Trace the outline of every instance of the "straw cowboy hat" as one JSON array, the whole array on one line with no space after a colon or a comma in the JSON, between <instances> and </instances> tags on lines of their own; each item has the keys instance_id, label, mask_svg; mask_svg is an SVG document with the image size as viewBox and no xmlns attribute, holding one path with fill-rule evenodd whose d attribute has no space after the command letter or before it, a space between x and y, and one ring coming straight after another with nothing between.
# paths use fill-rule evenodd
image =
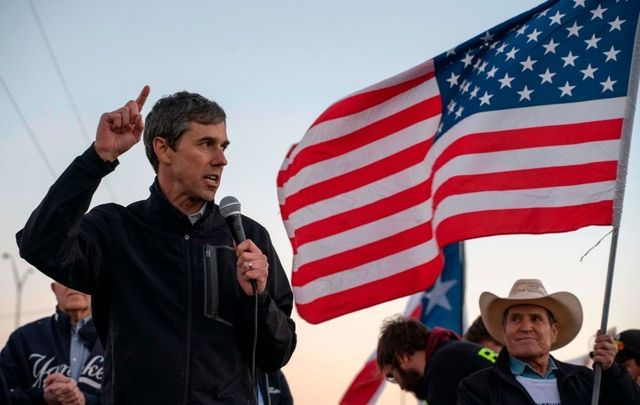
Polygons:
<instances>
[{"instance_id":1,"label":"straw cowboy hat","mask_svg":"<svg viewBox=\"0 0 640 405\"><path fill-rule=\"evenodd\" d=\"M581 329L583 318L582 307L577 297L569 292L559 292L552 294L547 293L541 281L536 279L520 279L515 282L507 298L500 298L490 292L483 292L480 297L479 302L482 319L488 332L500 343L505 344L503 322L503 318L508 308L517 305L534 305L542 307L550 311L558 324L558 335L555 343L551 345L551 351L560 348L572 341Z\"/></svg>"}]
</instances>

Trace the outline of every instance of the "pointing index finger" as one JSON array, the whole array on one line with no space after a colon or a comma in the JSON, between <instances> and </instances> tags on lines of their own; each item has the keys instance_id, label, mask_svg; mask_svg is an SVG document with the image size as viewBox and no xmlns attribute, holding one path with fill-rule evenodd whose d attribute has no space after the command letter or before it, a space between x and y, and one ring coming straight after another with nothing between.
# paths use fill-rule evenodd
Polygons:
<instances>
[{"instance_id":1,"label":"pointing index finger","mask_svg":"<svg viewBox=\"0 0 640 405\"><path fill-rule=\"evenodd\" d=\"M138 107L138 111L141 111L143 107L150 92L150 87L146 84L141 91L139 95L136 100L136 103Z\"/></svg>"}]
</instances>

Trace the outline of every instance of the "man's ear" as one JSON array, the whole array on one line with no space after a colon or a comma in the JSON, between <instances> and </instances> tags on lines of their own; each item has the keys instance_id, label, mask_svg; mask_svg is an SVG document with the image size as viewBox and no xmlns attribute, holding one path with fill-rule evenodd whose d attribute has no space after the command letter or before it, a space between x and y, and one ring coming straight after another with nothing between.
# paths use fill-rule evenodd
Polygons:
<instances>
[{"instance_id":1,"label":"man's ear","mask_svg":"<svg viewBox=\"0 0 640 405\"><path fill-rule=\"evenodd\" d=\"M396 355L399 364L402 369L407 369L409 366L411 362L411 358L412 356L408 354L405 354L401 355Z\"/></svg>"},{"instance_id":2,"label":"man's ear","mask_svg":"<svg viewBox=\"0 0 640 405\"><path fill-rule=\"evenodd\" d=\"M153 148L159 163L170 164L171 162L171 151L173 150L164 138L159 137L155 137L152 142Z\"/></svg>"}]
</instances>

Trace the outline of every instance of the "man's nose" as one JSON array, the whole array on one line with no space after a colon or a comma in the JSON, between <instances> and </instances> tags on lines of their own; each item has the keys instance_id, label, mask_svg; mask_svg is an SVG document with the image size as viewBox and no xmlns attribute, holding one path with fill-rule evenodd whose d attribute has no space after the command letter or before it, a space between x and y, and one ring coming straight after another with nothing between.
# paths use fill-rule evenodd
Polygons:
<instances>
[{"instance_id":1,"label":"man's nose","mask_svg":"<svg viewBox=\"0 0 640 405\"><path fill-rule=\"evenodd\" d=\"M210 163L213 166L226 166L227 164L226 156L225 155L224 150L220 149L217 149L212 156Z\"/></svg>"}]
</instances>

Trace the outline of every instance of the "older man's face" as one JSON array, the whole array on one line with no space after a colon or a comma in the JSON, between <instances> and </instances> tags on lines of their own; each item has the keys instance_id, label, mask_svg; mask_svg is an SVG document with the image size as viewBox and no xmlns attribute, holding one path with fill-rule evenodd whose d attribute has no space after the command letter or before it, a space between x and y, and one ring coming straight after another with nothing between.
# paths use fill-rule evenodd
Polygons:
<instances>
[{"instance_id":1,"label":"older man's face","mask_svg":"<svg viewBox=\"0 0 640 405\"><path fill-rule=\"evenodd\" d=\"M558 323L551 324L547 313L545 309L541 307L532 305L517 305L508 309L506 316L504 327L505 342L509 353L513 356L523 361L532 360L548 355L552 344L556 341L558 333Z\"/></svg>"}]
</instances>

